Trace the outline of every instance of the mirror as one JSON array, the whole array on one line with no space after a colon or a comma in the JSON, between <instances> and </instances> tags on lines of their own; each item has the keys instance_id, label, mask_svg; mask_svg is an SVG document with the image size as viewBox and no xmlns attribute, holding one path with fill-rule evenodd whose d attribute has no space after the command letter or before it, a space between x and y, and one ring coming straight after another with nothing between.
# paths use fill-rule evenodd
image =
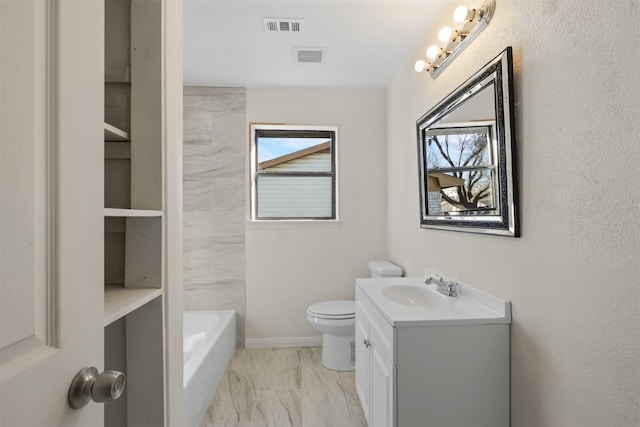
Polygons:
<instances>
[{"instance_id":1,"label":"mirror","mask_svg":"<svg viewBox=\"0 0 640 427\"><path fill-rule=\"evenodd\" d=\"M508 47L463 84L417 121L421 222L421 227L501 235L517 237L519 233L517 209L517 187L513 93L512 82L513 78L512 49Z\"/></svg>"}]
</instances>

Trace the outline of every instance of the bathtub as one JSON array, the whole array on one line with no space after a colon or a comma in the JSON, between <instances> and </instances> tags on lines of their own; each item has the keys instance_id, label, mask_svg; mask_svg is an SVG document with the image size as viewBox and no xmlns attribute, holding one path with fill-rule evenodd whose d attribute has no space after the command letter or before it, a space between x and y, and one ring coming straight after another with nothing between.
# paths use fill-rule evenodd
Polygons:
<instances>
[{"instance_id":1,"label":"bathtub","mask_svg":"<svg viewBox=\"0 0 640 427\"><path fill-rule=\"evenodd\" d=\"M184 374L183 387L184 427L198 427L203 417L225 369L236 347L236 340L235 311L188 311L184 313L183 326L183 352Z\"/></svg>"}]
</instances>

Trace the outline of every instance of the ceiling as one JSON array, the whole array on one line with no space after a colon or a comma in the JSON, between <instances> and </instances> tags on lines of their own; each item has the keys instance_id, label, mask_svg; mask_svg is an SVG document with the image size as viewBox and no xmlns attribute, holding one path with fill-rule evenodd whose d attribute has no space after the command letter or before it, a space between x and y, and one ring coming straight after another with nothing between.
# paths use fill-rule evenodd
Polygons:
<instances>
[{"instance_id":1,"label":"ceiling","mask_svg":"<svg viewBox=\"0 0 640 427\"><path fill-rule=\"evenodd\" d=\"M184 84L192 86L236 86L327 87L384 88L396 72L406 61L447 0L188 0L184 0ZM304 18L302 31L298 33L266 33L262 18ZM293 50L297 47L326 47L325 63L298 63Z\"/></svg>"}]
</instances>

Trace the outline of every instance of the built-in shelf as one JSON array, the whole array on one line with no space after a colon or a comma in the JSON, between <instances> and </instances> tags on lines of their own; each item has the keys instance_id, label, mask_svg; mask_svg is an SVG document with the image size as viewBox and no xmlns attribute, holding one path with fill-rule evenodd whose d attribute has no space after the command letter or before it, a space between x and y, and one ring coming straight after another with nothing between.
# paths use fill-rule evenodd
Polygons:
<instances>
[{"instance_id":1,"label":"built-in shelf","mask_svg":"<svg viewBox=\"0 0 640 427\"><path fill-rule=\"evenodd\" d=\"M129 143L123 142L105 141L104 146L104 153L106 161L113 160L131 160L131 144Z\"/></svg>"},{"instance_id":2,"label":"built-in shelf","mask_svg":"<svg viewBox=\"0 0 640 427\"><path fill-rule=\"evenodd\" d=\"M124 79L120 79L116 77L105 75L105 79L104 82L105 84L116 85L130 85L131 83L130 76L124 76Z\"/></svg>"},{"instance_id":3,"label":"built-in shelf","mask_svg":"<svg viewBox=\"0 0 640 427\"><path fill-rule=\"evenodd\" d=\"M109 124L105 122L104 125L104 141L109 142L126 142L130 141L130 137L129 133Z\"/></svg>"},{"instance_id":4,"label":"built-in shelf","mask_svg":"<svg viewBox=\"0 0 640 427\"><path fill-rule=\"evenodd\" d=\"M104 216L107 217L162 217L162 210L149 210L133 209L111 208L104 208Z\"/></svg>"},{"instance_id":5,"label":"built-in shelf","mask_svg":"<svg viewBox=\"0 0 640 427\"><path fill-rule=\"evenodd\" d=\"M126 288L121 285L105 285L104 300L104 327L112 323L161 295L162 295L162 289L156 288Z\"/></svg>"}]
</instances>

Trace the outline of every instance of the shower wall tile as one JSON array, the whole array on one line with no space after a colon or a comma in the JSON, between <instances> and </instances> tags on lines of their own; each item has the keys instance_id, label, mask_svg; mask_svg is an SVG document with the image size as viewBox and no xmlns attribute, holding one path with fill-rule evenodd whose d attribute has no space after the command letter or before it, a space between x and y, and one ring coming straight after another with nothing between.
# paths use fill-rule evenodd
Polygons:
<instances>
[{"instance_id":1,"label":"shower wall tile","mask_svg":"<svg viewBox=\"0 0 640 427\"><path fill-rule=\"evenodd\" d=\"M202 245L204 247L187 250L185 249L183 254L184 284L184 289L191 289L205 287L213 283L216 277L216 273L212 262L213 256L213 248Z\"/></svg>"},{"instance_id":2,"label":"shower wall tile","mask_svg":"<svg viewBox=\"0 0 640 427\"><path fill-rule=\"evenodd\" d=\"M189 310L234 310L238 307L244 305L245 291L243 283L239 282L237 283L231 283L220 285L212 285L205 289L185 289L185 295L184 302L190 306ZM216 307L210 307L212 299L217 303Z\"/></svg>"},{"instance_id":3,"label":"shower wall tile","mask_svg":"<svg viewBox=\"0 0 640 427\"><path fill-rule=\"evenodd\" d=\"M212 114L211 118L213 127L211 135L211 140L214 145L223 145L232 140L237 141L247 141L246 130L246 118L243 103L241 111L232 110L224 114Z\"/></svg>"},{"instance_id":4,"label":"shower wall tile","mask_svg":"<svg viewBox=\"0 0 640 427\"><path fill-rule=\"evenodd\" d=\"M206 112L196 112L195 111L184 114L183 129L183 139L185 144L211 144L213 131L213 121L210 113Z\"/></svg>"},{"instance_id":5,"label":"shower wall tile","mask_svg":"<svg viewBox=\"0 0 640 427\"><path fill-rule=\"evenodd\" d=\"M183 214L183 236L185 249L190 248L199 248L203 245L212 245L213 241L214 217L211 212L193 211L187 211L185 210Z\"/></svg>"},{"instance_id":6,"label":"shower wall tile","mask_svg":"<svg viewBox=\"0 0 640 427\"><path fill-rule=\"evenodd\" d=\"M198 246L192 246L184 250L183 258L185 279L184 284L184 289L210 289L215 286L219 286L244 284L245 280L244 262L245 258L244 243L221 243L216 241L212 244L202 244Z\"/></svg>"},{"instance_id":7,"label":"shower wall tile","mask_svg":"<svg viewBox=\"0 0 640 427\"><path fill-rule=\"evenodd\" d=\"M241 111L244 115L246 100L246 90L242 88L184 87L184 95L189 97L189 103L184 103L184 112L195 112L228 113L234 111Z\"/></svg>"},{"instance_id":8,"label":"shower wall tile","mask_svg":"<svg viewBox=\"0 0 640 427\"><path fill-rule=\"evenodd\" d=\"M245 279L245 245L243 241L242 243L214 243L212 250L213 254L212 261L213 268L216 273L214 284L234 283L239 282L244 283Z\"/></svg>"},{"instance_id":9,"label":"shower wall tile","mask_svg":"<svg viewBox=\"0 0 640 427\"><path fill-rule=\"evenodd\" d=\"M193 179L185 179L183 182L183 208L185 212L210 212L213 207L213 180Z\"/></svg>"},{"instance_id":10,"label":"shower wall tile","mask_svg":"<svg viewBox=\"0 0 640 427\"><path fill-rule=\"evenodd\" d=\"M244 144L239 147L223 145L201 145L185 144L183 152L183 171L185 179L228 178L233 178L244 177L245 165L246 158Z\"/></svg>"},{"instance_id":11,"label":"shower wall tile","mask_svg":"<svg viewBox=\"0 0 640 427\"><path fill-rule=\"evenodd\" d=\"M245 228L246 206L245 200L246 158L246 143L245 88L184 87L184 144L183 148L184 208L183 224L184 238L183 250L184 272L184 310L235 310L237 314L237 347L244 347L245 291Z\"/></svg>"},{"instance_id":12,"label":"shower wall tile","mask_svg":"<svg viewBox=\"0 0 640 427\"><path fill-rule=\"evenodd\" d=\"M213 183L213 206L211 212L214 218L213 231L214 235L220 237L235 237L234 241L241 241L244 245L245 237L246 204L245 201L245 176L243 172L241 179L231 179L225 178L219 179L215 179Z\"/></svg>"}]
</instances>

